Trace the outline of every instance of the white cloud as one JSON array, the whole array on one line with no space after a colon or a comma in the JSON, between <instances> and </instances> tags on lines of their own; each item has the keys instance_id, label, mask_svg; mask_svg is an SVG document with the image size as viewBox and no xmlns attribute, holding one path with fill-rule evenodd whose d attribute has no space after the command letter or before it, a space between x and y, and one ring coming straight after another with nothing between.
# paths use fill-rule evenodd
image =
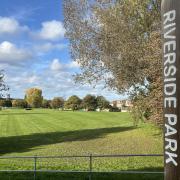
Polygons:
<instances>
[{"instance_id":1,"label":"white cloud","mask_svg":"<svg viewBox=\"0 0 180 180\"><path fill-rule=\"evenodd\" d=\"M37 82L39 78L37 77L39 76L34 75L32 76L31 76L25 79L26 82L29 83L33 83Z\"/></svg>"},{"instance_id":2,"label":"white cloud","mask_svg":"<svg viewBox=\"0 0 180 180\"><path fill-rule=\"evenodd\" d=\"M59 21L53 20L51 21L47 21L42 23L42 28L37 35L40 39L49 40L55 41L60 39L64 37L65 29L63 26L63 23Z\"/></svg>"},{"instance_id":3,"label":"white cloud","mask_svg":"<svg viewBox=\"0 0 180 180\"><path fill-rule=\"evenodd\" d=\"M79 68L80 66L77 61L73 61L67 65L67 67L72 68Z\"/></svg>"},{"instance_id":4,"label":"white cloud","mask_svg":"<svg viewBox=\"0 0 180 180\"><path fill-rule=\"evenodd\" d=\"M8 74L6 71L7 75L6 80L10 86L11 85L14 88L12 89L16 88L16 85L24 87L23 86L29 87L34 86L35 86L39 84L41 85L41 83L39 81L41 77L44 81L44 78L39 76L38 72L36 72L28 71L28 70L21 67L17 67L16 69L16 73L15 71L14 73L15 69L12 69L12 67L9 67ZM23 90L27 89L25 88L23 89L21 90Z\"/></svg>"},{"instance_id":5,"label":"white cloud","mask_svg":"<svg viewBox=\"0 0 180 180\"><path fill-rule=\"evenodd\" d=\"M52 63L50 65L50 69L53 71L57 71L61 70L66 71L68 72L70 69L75 68L79 68L80 67L78 63L79 62L73 61L72 62L65 64L66 63L61 63L59 59L55 58L57 59L53 59Z\"/></svg>"},{"instance_id":6,"label":"white cloud","mask_svg":"<svg viewBox=\"0 0 180 180\"><path fill-rule=\"evenodd\" d=\"M59 59L54 59L51 64L50 66L51 70L56 71L60 70L64 67L63 66L60 62Z\"/></svg>"},{"instance_id":7,"label":"white cloud","mask_svg":"<svg viewBox=\"0 0 180 180\"><path fill-rule=\"evenodd\" d=\"M92 86L88 85L83 86L79 84L75 84L72 77L72 73L71 73L67 71L52 71L49 69L44 69L40 71L39 70L32 72L32 70L28 70L20 67L14 67L10 66L8 70L8 76L6 79L7 84L10 86L10 93L12 97L23 98L24 96L24 91L29 88L33 87L37 87L41 88L43 92L43 96L48 99L52 99L53 97L60 96L67 98L70 96L75 94L82 98L83 97L87 94L91 93L92 94L105 96L108 100L119 99L123 97L121 96L112 91L108 91L107 89L103 89L103 84L98 84L96 88L92 88ZM13 67L20 70L16 70L11 71Z\"/></svg>"},{"instance_id":8,"label":"white cloud","mask_svg":"<svg viewBox=\"0 0 180 180\"><path fill-rule=\"evenodd\" d=\"M0 17L0 35L7 34L14 34L19 33L19 32L28 30L28 27L26 26L20 26L19 22L13 18L5 17Z\"/></svg>"},{"instance_id":9,"label":"white cloud","mask_svg":"<svg viewBox=\"0 0 180 180\"><path fill-rule=\"evenodd\" d=\"M10 64L19 63L19 61L23 61L31 58L32 56L31 52L27 50L18 48L17 49L16 45L7 41L3 41L5 42L0 43L0 62L3 63Z\"/></svg>"},{"instance_id":10,"label":"white cloud","mask_svg":"<svg viewBox=\"0 0 180 180\"><path fill-rule=\"evenodd\" d=\"M67 47L67 45L65 44L59 44L61 43L55 44L50 43L46 43L44 44L36 45L34 48L36 52L37 50L37 53L42 53L50 51L56 49L57 50L61 50Z\"/></svg>"}]
</instances>

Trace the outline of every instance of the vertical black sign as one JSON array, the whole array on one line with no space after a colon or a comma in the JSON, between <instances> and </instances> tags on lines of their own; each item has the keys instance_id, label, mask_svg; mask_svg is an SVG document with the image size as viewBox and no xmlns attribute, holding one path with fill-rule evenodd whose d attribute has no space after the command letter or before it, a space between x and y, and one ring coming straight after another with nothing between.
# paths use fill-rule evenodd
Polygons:
<instances>
[{"instance_id":1,"label":"vertical black sign","mask_svg":"<svg viewBox=\"0 0 180 180\"><path fill-rule=\"evenodd\" d=\"M164 90L164 121L165 125L164 130L164 142L165 164L165 180L180 180L180 0L162 0L162 13L163 45L163 56Z\"/></svg>"}]
</instances>

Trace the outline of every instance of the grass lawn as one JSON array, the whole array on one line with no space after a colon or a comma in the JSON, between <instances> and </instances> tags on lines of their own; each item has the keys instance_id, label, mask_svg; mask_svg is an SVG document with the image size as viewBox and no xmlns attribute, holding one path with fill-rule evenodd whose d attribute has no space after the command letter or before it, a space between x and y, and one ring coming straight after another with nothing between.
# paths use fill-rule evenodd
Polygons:
<instances>
[{"instance_id":1,"label":"grass lawn","mask_svg":"<svg viewBox=\"0 0 180 180\"><path fill-rule=\"evenodd\" d=\"M150 124L141 124L138 128L134 128L129 113L90 112L63 112L55 110L35 109L31 111L19 110L6 110L0 111L0 156L31 156L36 155L40 156L71 155L104 154L163 154L163 149L162 132L157 128ZM139 158L136 157L132 158L97 158L93 159L93 169L102 171L119 170L162 170L163 164L163 158L155 157L147 157ZM88 170L88 159L84 158L75 158L73 159L45 159L37 161L37 169L70 170ZM163 176L152 175L148 176L138 175L111 175L110 179L107 174L96 174L93 179L100 179L145 180L161 180ZM0 169L33 169L33 160L10 160L0 160ZM53 175L46 175L47 179L61 179L62 175L55 174ZM86 179L81 176L73 177L67 179ZM7 179L16 179L10 173ZM1 173L2 179L5 179L6 174ZM23 179L25 175L21 174L22 178L19 175L19 179ZM42 174L38 179L46 179L43 176ZM64 175L62 179L66 179L65 175Z\"/></svg>"}]
</instances>

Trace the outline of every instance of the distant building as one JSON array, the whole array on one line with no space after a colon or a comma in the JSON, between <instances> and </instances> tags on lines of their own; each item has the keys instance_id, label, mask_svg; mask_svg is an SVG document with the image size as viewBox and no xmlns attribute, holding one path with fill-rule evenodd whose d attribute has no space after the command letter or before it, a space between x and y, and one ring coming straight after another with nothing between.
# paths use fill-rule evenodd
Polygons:
<instances>
[{"instance_id":1,"label":"distant building","mask_svg":"<svg viewBox=\"0 0 180 180\"><path fill-rule=\"evenodd\" d=\"M133 107L133 105L131 101L129 100L117 100L113 101L109 104L113 107L119 108L122 112L128 112L126 111L130 110L131 107Z\"/></svg>"}]
</instances>

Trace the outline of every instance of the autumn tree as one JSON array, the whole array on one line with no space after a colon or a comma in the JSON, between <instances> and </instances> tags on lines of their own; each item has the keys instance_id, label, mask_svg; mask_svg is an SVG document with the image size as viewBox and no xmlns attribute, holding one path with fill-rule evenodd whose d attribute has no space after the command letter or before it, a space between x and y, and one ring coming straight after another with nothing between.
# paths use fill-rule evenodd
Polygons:
<instances>
[{"instance_id":1,"label":"autumn tree","mask_svg":"<svg viewBox=\"0 0 180 180\"><path fill-rule=\"evenodd\" d=\"M75 80L82 83L92 83L97 84L98 81L103 81L111 88L120 93L129 92L135 105L134 108L138 103L138 109L144 112L140 114L146 114L149 112L148 118L158 123L162 124L162 76L161 53L161 31L160 0L97 0L93 1L81 0L64 0L64 10L66 34L70 42L70 47L72 59L80 64L81 73L76 75ZM137 98L143 88L144 94L141 98Z\"/></svg>"},{"instance_id":2,"label":"autumn tree","mask_svg":"<svg viewBox=\"0 0 180 180\"><path fill-rule=\"evenodd\" d=\"M67 101L65 103L65 108L68 109L72 109L73 111L76 110L80 109L81 104L81 100L78 96L74 95L70 97L69 97Z\"/></svg>"},{"instance_id":3,"label":"autumn tree","mask_svg":"<svg viewBox=\"0 0 180 180\"><path fill-rule=\"evenodd\" d=\"M97 101L95 96L89 94L87 95L83 98L82 105L87 111L92 111L96 110L97 106Z\"/></svg>"},{"instance_id":4,"label":"autumn tree","mask_svg":"<svg viewBox=\"0 0 180 180\"><path fill-rule=\"evenodd\" d=\"M31 88L27 90L26 91L25 99L30 107L38 108L41 107L43 98L42 94L42 90L37 88Z\"/></svg>"},{"instance_id":5,"label":"autumn tree","mask_svg":"<svg viewBox=\"0 0 180 180\"><path fill-rule=\"evenodd\" d=\"M61 97L54 97L52 101L51 102L51 107L55 109L59 108L63 108L64 104L64 99Z\"/></svg>"}]
</instances>

